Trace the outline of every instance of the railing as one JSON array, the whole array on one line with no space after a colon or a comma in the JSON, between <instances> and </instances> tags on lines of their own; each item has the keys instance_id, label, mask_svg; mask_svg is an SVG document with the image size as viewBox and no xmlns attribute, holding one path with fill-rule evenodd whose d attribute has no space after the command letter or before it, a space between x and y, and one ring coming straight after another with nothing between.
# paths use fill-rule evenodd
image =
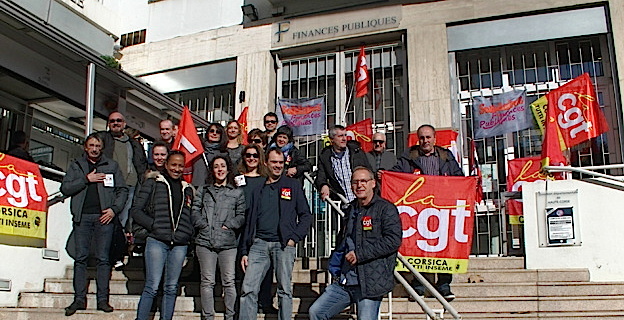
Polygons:
<instances>
[{"instance_id":1,"label":"railing","mask_svg":"<svg viewBox=\"0 0 624 320\"><path fill-rule=\"evenodd\" d=\"M64 195L59 191L55 192L55 193L48 195L47 206L48 208L58 203L64 202L70 196L66 196ZM39 164L39 168L41 171L45 171L49 173L63 177L65 176L65 172L60 171L55 169L40 165Z\"/></svg>"},{"instance_id":2,"label":"railing","mask_svg":"<svg viewBox=\"0 0 624 320\"><path fill-rule=\"evenodd\" d=\"M612 165L590 166L582 167L560 166L545 166L544 169L549 172L575 172L603 178L610 180L621 182L624 182L624 176L614 176L593 171L591 170L601 170L616 169L620 169L624 168L624 164L614 164Z\"/></svg>"},{"instance_id":3,"label":"railing","mask_svg":"<svg viewBox=\"0 0 624 320\"><path fill-rule=\"evenodd\" d=\"M417 271L413 267L401 254L398 254L398 258L407 268L421 284L423 284L427 290L433 294L434 296L453 317L455 319L461 319L461 317L454 307L448 303L436 289ZM437 320L441 319L439 315L419 296L408 282L399 272L395 270L394 275L397 280L416 301L427 315L432 319ZM342 218L345 214L339 205L348 203L344 196L337 194L341 201L335 201L328 198L324 200L328 205L327 209L326 221L332 221L330 214L334 211ZM380 316L385 316L392 320L392 292L390 292L388 302L389 304L388 313ZM313 190L315 190L314 180L309 173L304 173L305 178L311 185ZM325 248L334 248L331 237L323 237L326 244ZM327 223L327 228L331 227L331 223ZM333 230L337 230L341 227L339 226ZM313 230L310 234L316 234ZM327 252L325 257L330 256ZM338 221L340 225L340 218Z\"/></svg>"}]
</instances>

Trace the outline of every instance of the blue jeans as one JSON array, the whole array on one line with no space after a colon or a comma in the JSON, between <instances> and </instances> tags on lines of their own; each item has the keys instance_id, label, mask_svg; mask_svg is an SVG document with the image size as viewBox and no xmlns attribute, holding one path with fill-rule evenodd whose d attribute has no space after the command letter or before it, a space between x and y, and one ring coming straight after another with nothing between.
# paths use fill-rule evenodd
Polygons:
<instances>
[{"instance_id":1,"label":"blue jeans","mask_svg":"<svg viewBox=\"0 0 624 320\"><path fill-rule=\"evenodd\" d=\"M112 223L104 225L99 222L100 214L86 214L81 216L81 221L73 223L75 238L76 257L74 263L74 272L73 283L75 295L74 301L86 302L87 286L87 265L91 244L92 238L95 238L95 256L97 264L97 276L96 280L97 288L97 302L108 302L109 298L109 284L111 273L111 268L109 260L109 255L114 227Z\"/></svg>"},{"instance_id":2,"label":"blue jeans","mask_svg":"<svg viewBox=\"0 0 624 320\"><path fill-rule=\"evenodd\" d=\"M239 320L256 320L258 308L258 293L260 289L260 285L272 262L274 267L278 285L277 292L279 307L278 320L287 320L292 318L292 273L296 252L296 247L286 246L283 250L280 242L269 242L259 239L255 239L249 251L248 258L248 264L243 282L241 291Z\"/></svg>"},{"instance_id":3,"label":"blue jeans","mask_svg":"<svg viewBox=\"0 0 624 320\"><path fill-rule=\"evenodd\" d=\"M176 245L172 246L148 236L146 243L144 256L145 262L145 285L138 305L137 316L137 320L146 320L149 318L153 302L156 296L159 285L164 271L163 296L160 310L160 320L171 320L174 312L179 278L187 251L187 245Z\"/></svg>"},{"instance_id":4,"label":"blue jeans","mask_svg":"<svg viewBox=\"0 0 624 320\"><path fill-rule=\"evenodd\" d=\"M197 245L196 250L197 256L200 264L201 280L201 320L213 320L215 315L214 304L214 290L216 275L216 267L218 261L224 295L225 313L224 320L233 320L235 315L236 292L235 283L235 269L237 250L236 248L222 250L212 249Z\"/></svg>"},{"instance_id":5,"label":"blue jeans","mask_svg":"<svg viewBox=\"0 0 624 320\"><path fill-rule=\"evenodd\" d=\"M315 301L309 309L309 316L311 320L329 319L340 312L354 302L357 306L357 319L362 320L374 320L378 319L379 311L382 299L382 297L375 299L370 299L362 298L360 286L343 286L337 283L333 283L325 289L324 293Z\"/></svg>"}]
</instances>

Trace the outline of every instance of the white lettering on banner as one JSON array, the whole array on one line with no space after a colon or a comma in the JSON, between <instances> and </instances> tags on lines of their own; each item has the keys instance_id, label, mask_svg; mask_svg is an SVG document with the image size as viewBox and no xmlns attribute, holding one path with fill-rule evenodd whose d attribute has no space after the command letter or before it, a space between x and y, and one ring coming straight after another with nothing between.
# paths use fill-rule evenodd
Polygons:
<instances>
[{"instance_id":1,"label":"white lettering on banner","mask_svg":"<svg viewBox=\"0 0 624 320\"><path fill-rule=\"evenodd\" d=\"M575 126L569 133L570 137L574 139L579 132L584 131L588 132L590 130L591 124L587 123L584 118L582 112L580 108L576 107L577 99L576 95L569 93L565 93L567 94L562 94L558 100L558 108L565 113L558 115L558 123L561 128L567 129L571 127ZM567 108L564 102L568 100L572 101L571 102L571 108Z\"/></svg>"},{"instance_id":2,"label":"white lettering on banner","mask_svg":"<svg viewBox=\"0 0 624 320\"><path fill-rule=\"evenodd\" d=\"M197 152L197 150L191 142L183 136L182 135L180 142L181 145L188 150L190 154Z\"/></svg>"},{"instance_id":3,"label":"white lettering on banner","mask_svg":"<svg viewBox=\"0 0 624 320\"><path fill-rule=\"evenodd\" d=\"M465 222L466 218L470 217L471 212L466 209L466 200L456 200L456 208L451 210L447 209L425 208L419 214L413 207L401 205L397 207L400 215L404 213L411 217L418 216L415 228L411 226L403 231L403 238L408 238L419 232L426 240L417 240L417 246L422 250L428 252L439 252L445 250L448 245L450 227L449 220L449 214L455 217L454 232L454 238L457 242L464 243L468 243L469 237L465 232ZM437 217L439 221L437 230L430 230L427 221L432 217ZM437 240L437 245L430 245L428 240Z\"/></svg>"},{"instance_id":4,"label":"white lettering on banner","mask_svg":"<svg viewBox=\"0 0 624 320\"><path fill-rule=\"evenodd\" d=\"M12 173L7 176L2 172L0 172L0 180L5 182L4 188L1 184L0 187L0 197L4 197L7 193L11 196L6 199L10 204L16 207L24 207L28 206L29 198L36 202L42 201L42 197L37 194L36 188L38 181L34 178L34 174L30 172L27 172L27 177L22 176ZM18 188L15 188L16 183Z\"/></svg>"}]
</instances>

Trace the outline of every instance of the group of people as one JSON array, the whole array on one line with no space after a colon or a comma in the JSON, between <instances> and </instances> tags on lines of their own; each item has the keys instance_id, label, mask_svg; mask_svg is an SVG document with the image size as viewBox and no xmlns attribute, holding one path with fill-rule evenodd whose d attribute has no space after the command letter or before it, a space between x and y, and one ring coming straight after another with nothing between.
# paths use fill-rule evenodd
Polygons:
<instances>
[{"instance_id":1,"label":"group of people","mask_svg":"<svg viewBox=\"0 0 624 320\"><path fill-rule=\"evenodd\" d=\"M185 154L172 148L178 126L171 120L160 121L161 141L155 141L147 157L141 144L124 132L126 125L124 116L117 111L108 116L108 131L90 134L84 141L85 156L70 164L60 190L70 197L76 252L74 266L74 301L64 310L67 317L86 308L87 266L92 238L95 243L93 255L97 264L97 310L113 312L109 302L109 285L111 266L123 267L123 255L110 248L115 228L122 228L134 245L142 247L145 264L145 285L138 305L137 320L148 319L160 285L162 289L161 319L172 319L174 311L179 279L190 246L194 246L200 269L201 319L214 319L214 289L218 264L223 289L226 319L256 319L259 307L266 313L277 313L280 320L292 317L292 273L296 255L296 245L307 236L313 218L302 186L304 173L312 170L312 165L294 144L293 130L287 126L279 126L275 112L264 115L265 130L253 129L247 134L247 141L242 141L242 127L237 121L229 121L225 127L218 123L210 124L204 138L204 155L193 163L191 183L185 181ZM331 144L320 153L315 184L323 198L346 198L344 223L328 268L335 280L309 309L311 319L329 319L352 303L357 303L359 319L377 318L382 297L394 287L393 272L397 251L401 243L402 229L396 206L378 196L378 187L383 170L439 175L460 175L461 169L448 150L435 146L435 129L427 124L418 129L420 144L412 147L398 159L386 149L386 136L382 133L373 134L374 150L366 154L357 142L348 140L345 127L337 125L328 130ZM452 299L449 277L440 277L437 288L445 297ZM277 280L278 309L274 309L270 290L274 273ZM236 279L240 276L243 284L237 290ZM424 289L417 286L416 291L423 295Z\"/></svg>"}]
</instances>

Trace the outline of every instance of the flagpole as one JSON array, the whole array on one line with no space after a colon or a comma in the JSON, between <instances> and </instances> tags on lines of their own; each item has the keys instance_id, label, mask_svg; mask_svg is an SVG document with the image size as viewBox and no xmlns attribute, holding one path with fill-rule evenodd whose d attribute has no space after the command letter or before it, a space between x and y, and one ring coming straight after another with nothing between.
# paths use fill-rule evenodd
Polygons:
<instances>
[{"instance_id":1,"label":"flagpole","mask_svg":"<svg viewBox=\"0 0 624 320\"><path fill-rule=\"evenodd\" d=\"M210 168L209 163L206 157L206 154L202 152L203 159L205 163L207 170L210 171Z\"/></svg>"},{"instance_id":2,"label":"flagpole","mask_svg":"<svg viewBox=\"0 0 624 320\"><path fill-rule=\"evenodd\" d=\"M347 102L342 116L342 123L345 123L346 125L346 116L351 99L355 90L356 82L357 82L356 75L354 72L354 77L353 82L352 89L349 94Z\"/></svg>"}]
</instances>

